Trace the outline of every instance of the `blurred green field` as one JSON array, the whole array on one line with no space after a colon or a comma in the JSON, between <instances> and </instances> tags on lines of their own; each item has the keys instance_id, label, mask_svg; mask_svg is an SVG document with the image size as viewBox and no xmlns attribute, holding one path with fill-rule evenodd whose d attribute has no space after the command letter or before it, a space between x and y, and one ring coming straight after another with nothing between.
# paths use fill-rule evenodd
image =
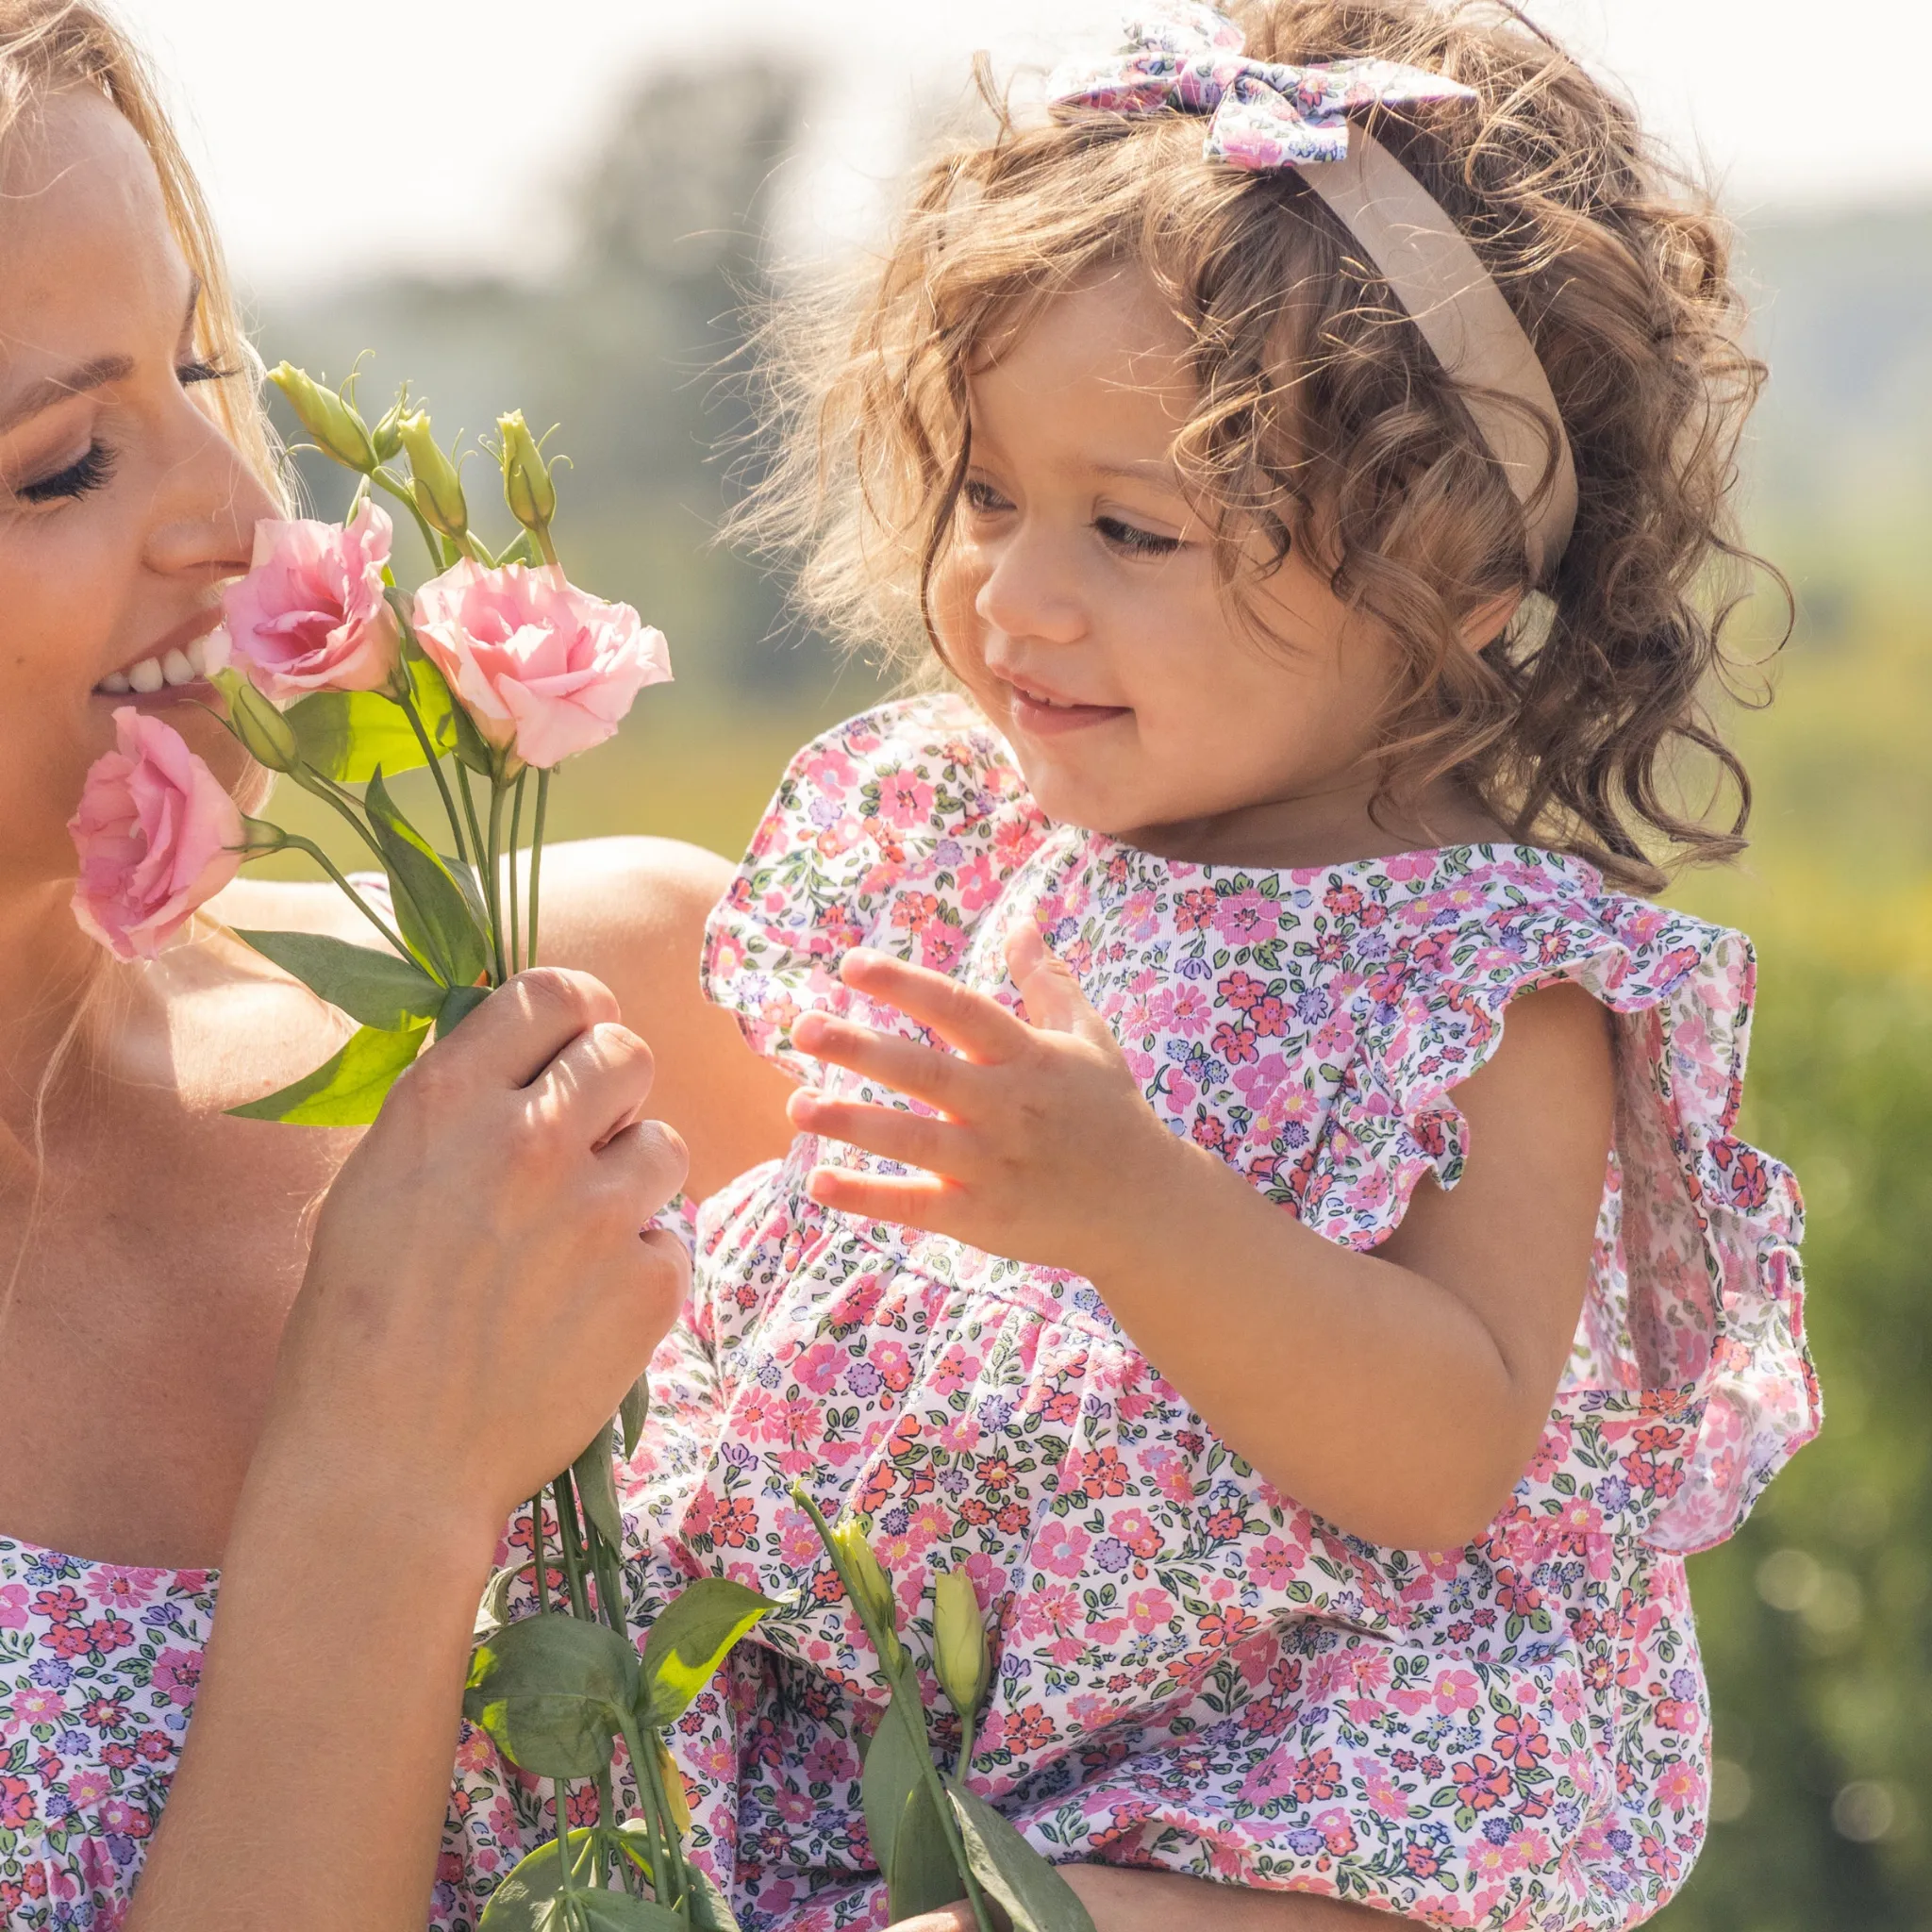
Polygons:
<instances>
[{"instance_id":1,"label":"blurred green field","mask_svg":"<svg viewBox=\"0 0 1932 1932\"><path fill-rule=\"evenodd\" d=\"M1808 1201L1808 1312L1828 1412L1824 1433L1773 1487L1740 1537L1692 1562L1693 1591L1713 1688L1719 1760L1709 1847L1683 1897L1656 1923L1673 1932L1932 1932L1932 1374L1924 1345L1932 1289L1932 628L1921 571L1932 490L1932 210L1897 208L1753 226L1747 258L1774 378L1747 458L1753 533L1796 584L1799 625L1771 670L1776 703L1732 720L1757 787L1753 847L1740 865L1680 880L1674 899L1755 936L1762 969L1744 1131L1797 1169ZM739 851L790 754L817 726L864 707L879 687L782 623L779 587L706 541L728 491L716 452L744 429L741 403L704 375L743 350L733 314L741 292L761 286L758 202L788 132L785 80L733 74L745 135L737 161L708 142L710 218L682 203L674 229L653 185L689 159L709 77L661 75L570 210L580 242L569 269L542 288L387 281L263 318L263 347L340 377L363 347L380 346L365 397L403 374L418 377L446 431L512 405L564 425L565 559L581 582L635 603L670 635L680 682L646 692L620 738L571 768L555 794L558 836L648 831ZM291 827L332 835L303 800L282 799ZM1748 625L1768 641L1778 612L1760 598ZM337 508L333 481L314 478L318 506Z\"/></svg>"}]
</instances>

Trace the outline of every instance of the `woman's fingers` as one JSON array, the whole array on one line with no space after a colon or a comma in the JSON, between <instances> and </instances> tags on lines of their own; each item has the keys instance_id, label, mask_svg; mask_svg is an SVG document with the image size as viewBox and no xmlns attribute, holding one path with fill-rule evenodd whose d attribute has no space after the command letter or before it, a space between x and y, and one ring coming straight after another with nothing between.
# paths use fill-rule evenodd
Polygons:
<instances>
[{"instance_id":1,"label":"woman's fingers","mask_svg":"<svg viewBox=\"0 0 1932 1932\"><path fill-rule=\"evenodd\" d=\"M538 1077L561 1050L591 1027L620 1019L617 999L602 982L585 973L541 967L519 974L477 1007L459 1028L425 1057L472 1074L480 1082L508 1089L523 1088Z\"/></svg>"},{"instance_id":2,"label":"woman's fingers","mask_svg":"<svg viewBox=\"0 0 1932 1932\"><path fill-rule=\"evenodd\" d=\"M689 1153L681 1137L666 1124L652 1119L630 1124L612 1135L597 1152L594 1159L610 1185L625 1191L625 1198L634 1202L639 1228L665 1208L682 1189L689 1167Z\"/></svg>"},{"instance_id":3,"label":"woman's fingers","mask_svg":"<svg viewBox=\"0 0 1932 1932\"><path fill-rule=\"evenodd\" d=\"M1025 1024L987 995L973 991L944 975L867 948L852 948L843 958L840 974L845 984L901 1011L934 1031L971 1060L996 1064L1024 1049L1029 1034Z\"/></svg>"},{"instance_id":4,"label":"woman's fingers","mask_svg":"<svg viewBox=\"0 0 1932 1932\"><path fill-rule=\"evenodd\" d=\"M535 1117L567 1123L572 1138L593 1149L639 1119L652 1085L655 1060L646 1042L621 1024L607 1021L591 1027L563 1047L525 1091L528 1107Z\"/></svg>"},{"instance_id":5,"label":"woman's fingers","mask_svg":"<svg viewBox=\"0 0 1932 1932\"><path fill-rule=\"evenodd\" d=\"M793 1041L799 1049L816 1058L871 1078L950 1114L960 1111L978 1070L954 1055L875 1030L852 1021L810 1011L794 1023Z\"/></svg>"}]
</instances>

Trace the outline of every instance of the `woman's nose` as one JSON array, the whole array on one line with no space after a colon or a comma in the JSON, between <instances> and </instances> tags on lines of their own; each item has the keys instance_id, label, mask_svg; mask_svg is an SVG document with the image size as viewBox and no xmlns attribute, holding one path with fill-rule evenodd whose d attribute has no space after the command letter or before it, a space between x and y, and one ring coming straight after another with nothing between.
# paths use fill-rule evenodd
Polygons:
<instances>
[{"instance_id":1,"label":"woman's nose","mask_svg":"<svg viewBox=\"0 0 1932 1932\"><path fill-rule=\"evenodd\" d=\"M974 599L974 611L986 627L1008 637L1062 643L1077 642L1088 633L1089 618L1074 564L1050 532L1022 526L997 544L987 546L987 570Z\"/></svg>"},{"instance_id":2,"label":"woman's nose","mask_svg":"<svg viewBox=\"0 0 1932 1932\"><path fill-rule=\"evenodd\" d=\"M214 579L236 575L249 568L257 522L285 514L267 483L256 474L218 416L185 397L173 428L172 446L157 492L147 543L149 567L166 575L201 574Z\"/></svg>"}]
</instances>

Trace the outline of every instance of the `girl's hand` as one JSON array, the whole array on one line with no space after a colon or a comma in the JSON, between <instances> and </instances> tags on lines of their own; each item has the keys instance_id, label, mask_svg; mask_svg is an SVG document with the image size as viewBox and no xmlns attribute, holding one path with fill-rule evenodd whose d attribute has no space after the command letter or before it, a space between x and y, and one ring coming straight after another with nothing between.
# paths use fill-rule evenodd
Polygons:
<instances>
[{"instance_id":1,"label":"girl's hand","mask_svg":"<svg viewBox=\"0 0 1932 1932\"><path fill-rule=\"evenodd\" d=\"M285 1334L268 1424L250 1482L302 1483L308 1471L327 1487L491 1543L511 1509L572 1460L610 1416L675 1316L688 1286L688 1258L674 1234L640 1232L682 1185L687 1157L675 1132L640 1117L653 1079L650 1049L619 1023L612 994L588 974L540 969L517 976L408 1071L335 1182L319 1219L307 1274Z\"/></svg>"},{"instance_id":2,"label":"girl's hand","mask_svg":"<svg viewBox=\"0 0 1932 1932\"><path fill-rule=\"evenodd\" d=\"M841 974L846 985L925 1025L958 1051L944 1052L819 1012L803 1015L792 1031L798 1049L926 1103L939 1116L835 1099L801 1088L788 1103L794 1126L927 1172L904 1178L818 1167L808 1183L812 1198L837 1209L946 1234L991 1252L1092 1276L1129 1240L1135 1204L1153 1201L1185 1152L1154 1116L1108 1026L1028 921L1008 941L1008 956L1028 1019L943 975L863 948L846 954Z\"/></svg>"}]
</instances>

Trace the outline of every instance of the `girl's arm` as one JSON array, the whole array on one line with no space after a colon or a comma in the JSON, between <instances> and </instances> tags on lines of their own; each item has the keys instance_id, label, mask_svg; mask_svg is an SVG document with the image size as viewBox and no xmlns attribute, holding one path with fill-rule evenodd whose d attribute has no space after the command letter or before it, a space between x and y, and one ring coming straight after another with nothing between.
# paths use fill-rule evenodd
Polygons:
<instances>
[{"instance_id":1,"label":"girl's arm","mask_svg":"<svg viewBox=\"0 0 1932 1932\"><path fill-rule=\"evenodd\" d=\"M638 1231L684 1179L676 1136L639 1117L652 1079L649 1050L620 1024L612 995L584 975L542 971L515 979L408 1073L331 1189L282 1345L272 1406L224 1554L219 1613L183 1757L128 1922L128 1932L240 1932L270 1924L291 1932L419 1932L425 1921L446 1804L474 1615L503 1523L608 1421L682 1303L689 1269L675 1237Z\"/></svg>"},{"instance_id":2,"label":"girl's arm","mask_svg":"<svg viewBox=\"0 0 1932 1932\"><path fill-rule=\"evenodd\" d=\"M1572 1343L1585 1289L1610 1142L1613 1083L1610 1040L1601 1008L1578 989L1561 986L1518 998L1498 1051L1456 1093L1472 1136L1466 1174L1452 1193L1423 1186L1397 1232L1374 1254L1354 1252L1305 1228L1208 1152L1172 1135L1154 1116L1105 1024L1028 924L1014 941L1012 963L1033 1025L947 977L867 951L847 955L846 982L929 1026L959 1050L949 1055L816 1012L801 1018L792 1034L800 1049L896 1088L939 1109L939 1117L794 1093L790 1113L798 1126L929 1172L906 1179L823 1168L811 1179L813 1196L836 1208L944 1232L983 1249L1087 1275L1136 1344L1213 1428L1279 1490L1351 1533L1383 1545L1437 1550L1460 1546L1494 1519L1532 1457Z\"/></svg>"},{"instance_id":3,"label":"girl's arm","mask_svg":"<svg viewBox=\"0 0 1932 1932\"><path fill-rule=\"evenodd\" d=\"M1347 1932L1405 1923L1368 1908L1324 1898L1222 1885L1170 1872L1093 1864L1069 1864L1058 1868L1088 1909L1097 1932L1173 1932L1179 1927L1203 1927L1205 1932ZM892 1932L975 1932L971 1906L962 1904L895 1924Z\"/></svg>"}]
</instances>

